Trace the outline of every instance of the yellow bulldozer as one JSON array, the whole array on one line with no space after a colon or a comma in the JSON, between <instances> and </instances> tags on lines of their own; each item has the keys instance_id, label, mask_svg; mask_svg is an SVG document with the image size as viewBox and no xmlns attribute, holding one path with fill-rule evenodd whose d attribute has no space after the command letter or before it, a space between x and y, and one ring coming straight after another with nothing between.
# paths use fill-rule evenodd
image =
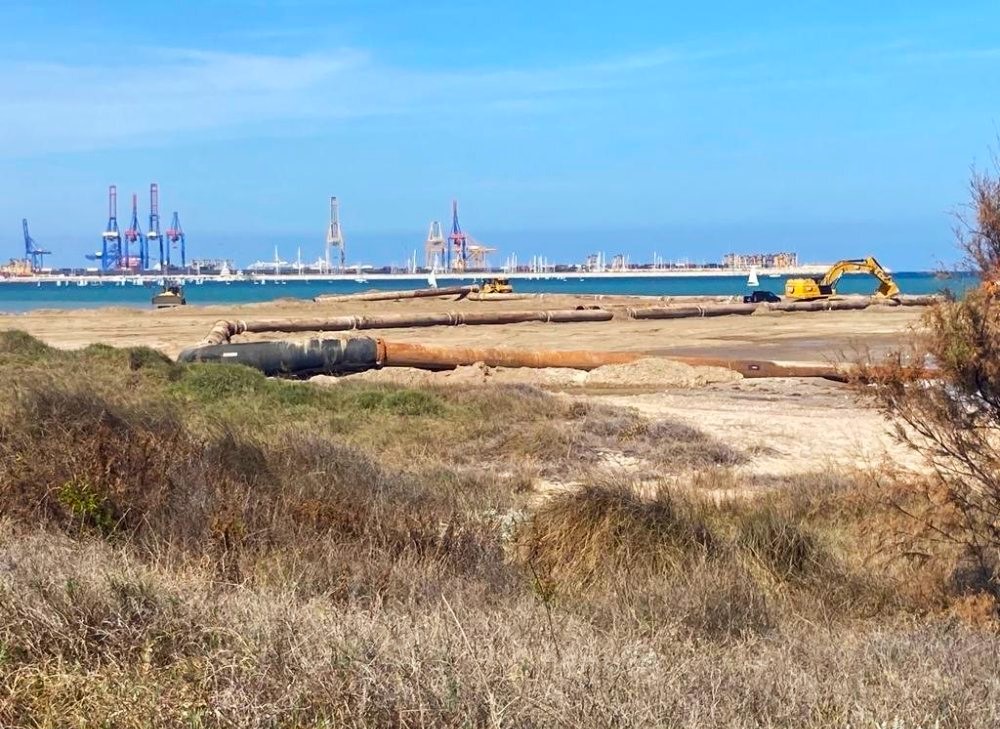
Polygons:
<instances>
[{"instance_id":1,"label":"yellow bulldozer","mask_svg":"<svg viewBox=\"0 0 1000 729\"><path fill-rule=\"evenodd\" d=\"M496 277L487 280L480 286L480 293L487 294L512 293L514 288L506 277Z\"/></svg>"},{"instance_id":2,"label":"yellow bulldozer","mask_svg":"<svg viewBox=\"0 0 1000 729\"><path fill-rule=\"evenodd\" d=\"M836 295L836 284L844 273L864 272L869 273L879 279L879 285L874 295L883 298L896 298L900 293L900 289L886 269L872 256L861 259L847 259L837 262L821 277L795 278L787 280L785 288L785 297L796 300L809 300L829 298Z\"/></svg>"}]
</instances>

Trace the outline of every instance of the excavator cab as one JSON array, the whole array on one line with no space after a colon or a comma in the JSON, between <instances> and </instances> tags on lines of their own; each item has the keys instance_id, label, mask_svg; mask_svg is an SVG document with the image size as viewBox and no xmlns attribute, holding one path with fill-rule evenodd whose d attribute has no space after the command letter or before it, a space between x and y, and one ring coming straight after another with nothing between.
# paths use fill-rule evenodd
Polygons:
<instances>
[{"instance_id":1,"label":"excavator cab","mask_svg":"<svg viewBox=\"0 0 1000 729\"><path fill-rule=\"evenodd\" d=\"M808 278L790 279L786 282L785 291L786 297L798 300L806 300L824 298L832 295L833 291L832 287L821 285L822 277L810 277Z\"/></svg>"}]
</instances>

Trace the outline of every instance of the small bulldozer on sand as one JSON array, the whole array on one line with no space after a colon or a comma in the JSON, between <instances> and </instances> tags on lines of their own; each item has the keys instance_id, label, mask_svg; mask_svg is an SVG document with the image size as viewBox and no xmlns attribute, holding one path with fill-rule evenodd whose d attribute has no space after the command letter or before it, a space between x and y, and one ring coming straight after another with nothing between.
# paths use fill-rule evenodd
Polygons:
<instances>
[{"instance_id":1,"label":"small bulldozer on sand","mask_svg":"<svg viewBox=\"0 0 1000 729\"><path fill-rule=\"evenodd\" d=\"M513 293L513 287L506 277L496 277L487 280L481 285L479 293L483 294Z\"/></svg>"}]
</instances>

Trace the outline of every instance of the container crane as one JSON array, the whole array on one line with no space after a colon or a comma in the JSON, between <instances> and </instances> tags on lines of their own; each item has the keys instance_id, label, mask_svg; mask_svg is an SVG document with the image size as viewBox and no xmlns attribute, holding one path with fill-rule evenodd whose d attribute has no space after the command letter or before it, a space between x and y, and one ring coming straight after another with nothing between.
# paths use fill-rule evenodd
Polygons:
<instances>
[{"instance_id":1,"label":"container crane","mask_svg":"<svg viewBox=\"0 0 1000 729\"><path fill-rule=\"evenodd\" d=\"M180 223L178 212L174 211L172 217L171 224L165 234L168 242L166 263L168 270L170 265L169 246L179 247L181 259L181 268L185 270L186 264L185 235Z\"/></svg>"},{"instance_id":2,"label":"container crane","mask_svg":"<svg viewBox=\"0 0 1000 729\"><path fill-rule=\"evenodd\" d=\"M159 259L161 271L164 267L164 241L160 231L160 222L158 208L158 183L151 183L150 188L150 203L149 226L146 236L146 258L143 264L144 269L149 270L150 247L157 244L159 248Z\"/></svg>"},{"instance_id":3,"label":"container crane","mask_svg":"<svg viewBox=\"0 0 1000 729\"><path fill-rule=\"evenodd\" d=\"M425 245L425 267L432 272L442 264L446 254L446 244L441 225L439 221L435 220L430 223Z\"/></svg>"},{"instance_id":4,"label":"container crane","mask_svg":"<svg viewBox=\"0 0 1000 729\"><path fill-rule=\"evenodd\" d=\"M26 218L22 220L25 251L25 262L30 261L31 273L38 273L43 267L43 259L45 255L51 254L51 251L38 248L33 238L30 236L28 222Z\"/></svg>"},{"instance_id":5,"label":"container crane","mask_svg":"<svg viewBox=\"0 0 1000 729\"><path fill-rule=\"evenodd\" d=\"M120 267L122 263L122 238L117 221L117 186L112 184L109 188L109 217L107 226L102 234L101 267L105 271Z\"/></svg>"},{"instance_id":6,"label":"container crane","mask_svg":"<svg viewBox=\"0 0 1000 729\"><path fill-rule=\"evenodd\" d=\"M330 220L326 239L325 260L327 272L332 268L331 253L333 248L339 248L339 269L342 273L345 269L345 242L340 222L339 213L339 202L336 196L330 198Z\"/></svg>"},{"instance_id":7,"label":"container crane","mask_svg":"<svg viewBox=\"0 0 1000 729\"><path fill-rule=\"evenodd\" d=\"M123 268L132 269L133 260L130 255L130 245L138 243L138 257L136 261L136 267L142 272L148 265L148 253L147 240L139 226L137 210L137 194L133 193L132 198L132 207L130 223L123 233L124 247Z\"/></svg>"},{"instance_id":8,"label":"container crane","mask_svg":"<svg viewBox=\"0 0 1000 729\"><path fill-rule=\"evenodd\" d=\"M461 228L458 213L458 205L457 200L453 200L452 209L452 231L448 238L450 244L447 249L447 268L450 270L465 270L468 256L468 238ZM457 257L457 261L452 262L452 256L453 252Z\"/></svg>"}]
</instances>

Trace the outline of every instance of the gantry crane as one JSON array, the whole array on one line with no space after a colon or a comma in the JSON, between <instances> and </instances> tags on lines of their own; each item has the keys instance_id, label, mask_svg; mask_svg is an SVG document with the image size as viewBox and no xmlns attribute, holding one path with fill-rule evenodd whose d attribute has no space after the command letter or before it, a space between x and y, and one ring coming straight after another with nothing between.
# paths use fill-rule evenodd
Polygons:
<instances>
[{"instance_id":1,"label":"gantry crane","mask_svg":"<svg viewBox=\"0 0 1000 729\"><path fill-rule=\"evenodd\" d=\"M143 265L145 269L149 269L150 248L154 245L158 245L160 269L163 270L164 262L164 240L160 230L160 224L158 198L158 183L151 183L150 188L150 202L149 225L148 231L146 237L147 242L146 247L146 259Z\"/></svg>"},{"instance_id":2,"label":"gantry crane","mask_svg":"<svg viewBox=\"0 0 1000 729\"><path fill-rule=\"evenodd\" d=\"M28 219L24 218L22 222L25 250L25 261L30 263L32 273L37 273L42 269L44 264L43 260L45 255L51 254L51 251L39 248L29 233Z\"/></svg>"},{"instance_id":3,"label":"gantry crane","mask_svg":"<svg viewBox=\"0 0 1000 729\"><path fill-rule=\"evenodd\" d=\"M180 223L178 212L174 211L172 217L171 223L165 234L168 242L167 248L166 267L168 270L170 266L170 259L169 250L171 246L179 248L181 260L181 268L186 270L186 246L185 235Z\"/></svg>"},{"instance_id":4,"label":"gantry crane","mask_svg":"<svg viewBox=\"0 0 1000 729\"><path fill-rule=\"evenodd\" d=\"M102 235L102 247L100 255L101 261L101 268L106 271L122 267L122 239L117 220L117 185L109 185L109 217L107 225Z\"/></svg>"},{"instance_id":5,"label":"gantry crane","mask_svg":"<svg viewBox=\"0 0 1000 729\"><path fill-rule=\"evenodd\" d=\"M133 193L132 198L132 207L130 223L123 233L124 248L122 265L123 269L132 269L133 260L130 254L130 245L138 243L138 256L136 262L136 268L141 271L148 267L148 257L147 240L141 229L138 221L137 204L137 194Z\"/></svg>"}]
</instances>

